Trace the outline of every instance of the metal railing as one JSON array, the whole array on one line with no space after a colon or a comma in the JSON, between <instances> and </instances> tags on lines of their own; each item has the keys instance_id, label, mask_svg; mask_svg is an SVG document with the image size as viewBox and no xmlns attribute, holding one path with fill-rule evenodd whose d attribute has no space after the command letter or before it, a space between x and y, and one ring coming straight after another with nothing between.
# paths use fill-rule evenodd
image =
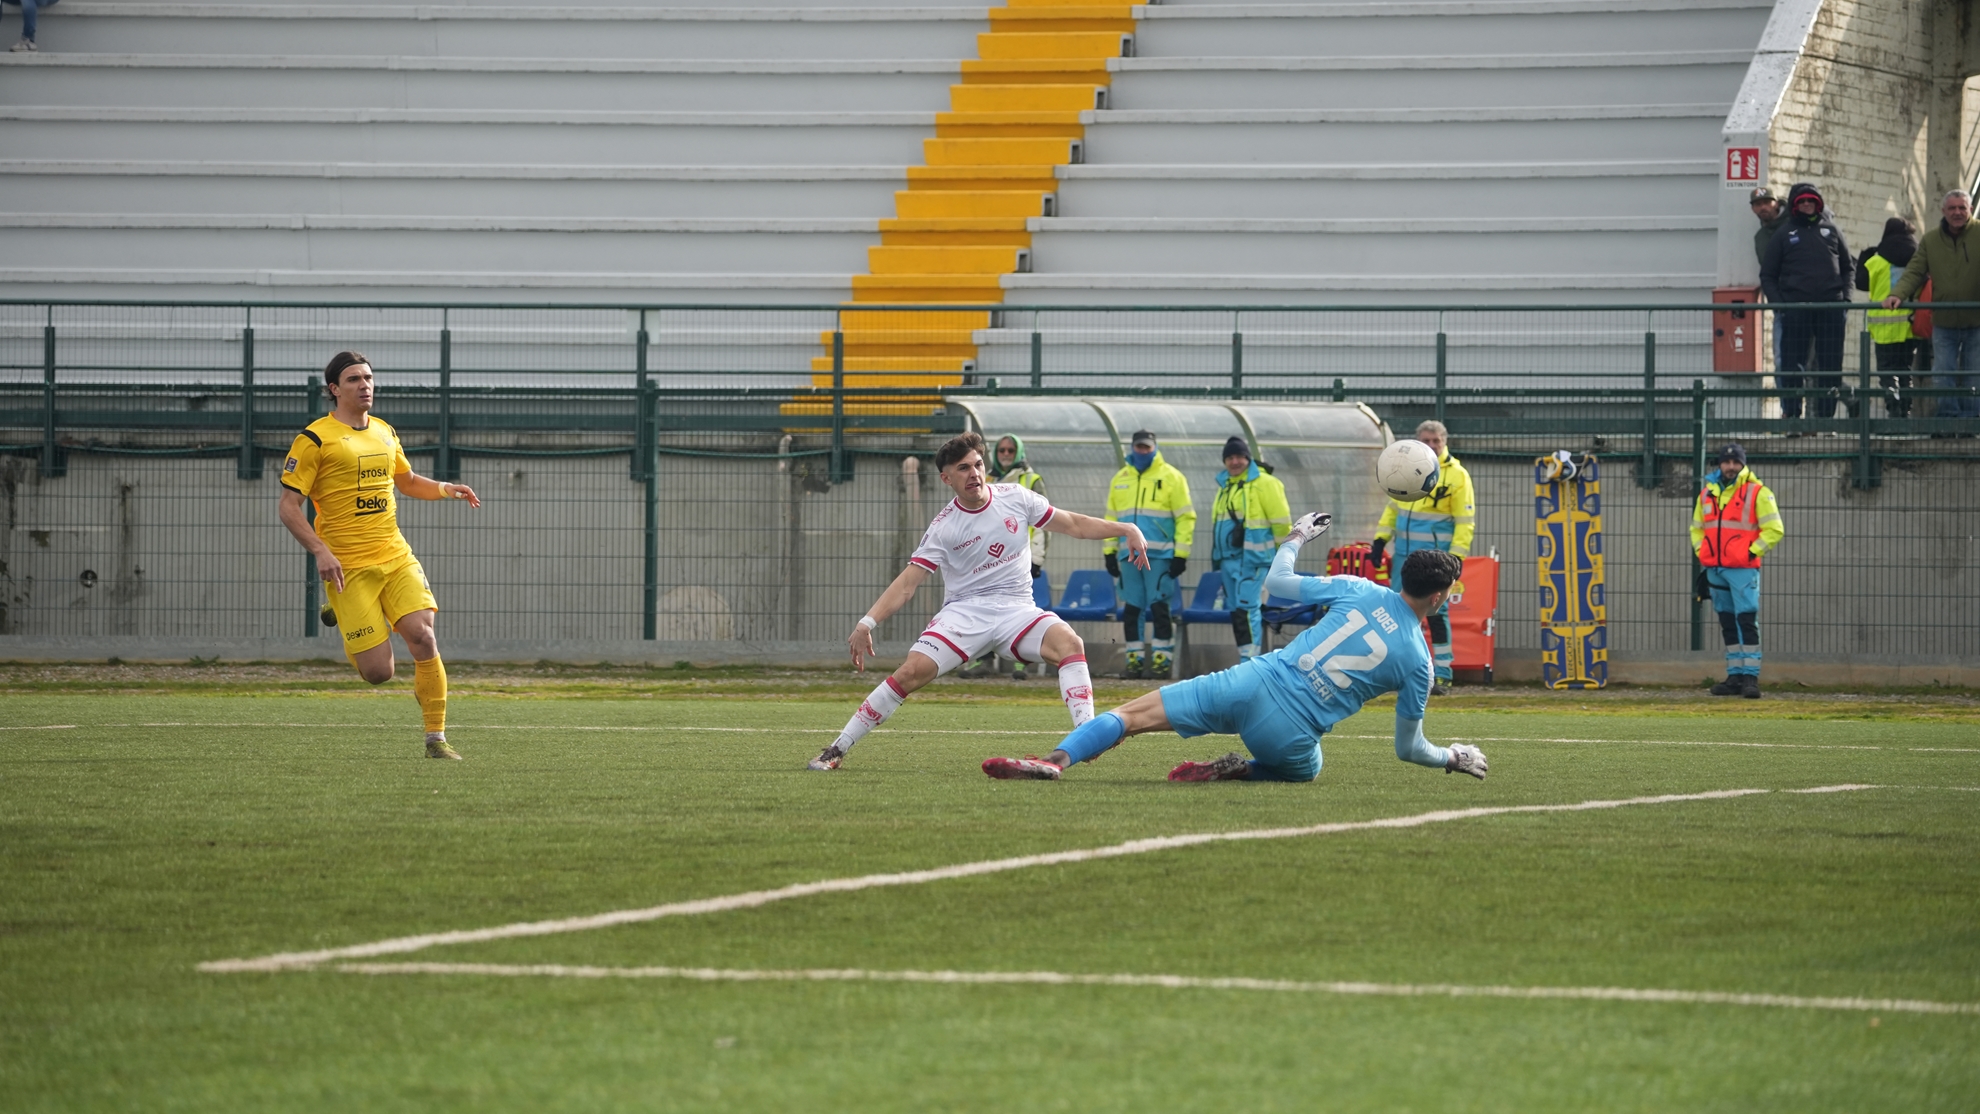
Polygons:
<instances>
[{"instance_id":1,"label":"metal railing","mask_svg":"<svg viewBox=\"0 0 1980 1114\"><path fill-rule=\"evenodd\" d=\"M983 396L1298 399L1365 403L1400 432L1437 416L1480 481L1480 542L1507 555L1504 647L1523 647L1532 457L1558 447L1599 453L1609 464L1611 626L1620 652L1688 649L1701 639L1682 539L1696 482L1718 442L1747 440L1755 468L1781 491L1791 537L1771 566L1766 622L1794 633L1768 647L1845 655L1881 636L1840 633L1837 616L1871 595L1907 615L1913 637L1890 653L1975 655L1970 523L1980 488L1980 419L1935 411L1975 405L1972 384L1897 385L1912 414L1899 416L1861 328L1863 305L1839 307L1855 340L1849 372L1784 392L1762 375L1712 372L1713 307L907 307L675 306L326 306L36 302L0 304L0 482L8 518L0 539L0 634L320 637L307 562L273 520L274 472L297 429L324 412L319 368L339 348L363 349L380 370L380 413L402 431L419 470L486 489L484 512L401 503L406 532L440 590L451 637L570 641L834 640L898 569L945 494L927 464L932 448L966 421L941 399ZM1111 444L1053 447L1040 462L1055 502L1097 512L1118 459ZM944 371L871 370L872 351L944 347ZM1045 562L1055 584L1098 562L1097 548L1062 541ZM1208 511L1214 448L1171 447ZM1850 588L1872 566L1881 585L1928 583L1946 594L1914 606L1915 593ZM1834 416L1783 417L1784 396L1811 412L1834 402ZM972 357L953 354L957 315L979 314L963 331ZM895 619L882 638L911 638L915 615Z\"/></svg>"}]
</instances>

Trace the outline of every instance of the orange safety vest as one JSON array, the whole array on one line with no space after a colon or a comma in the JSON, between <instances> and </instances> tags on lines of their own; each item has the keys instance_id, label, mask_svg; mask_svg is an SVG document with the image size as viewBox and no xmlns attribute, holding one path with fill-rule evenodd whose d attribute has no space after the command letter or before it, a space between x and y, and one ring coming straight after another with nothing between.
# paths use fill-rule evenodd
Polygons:
<instances>
[{"instance_id":1,"label":"orange safety vest","mask_svg":"<svg viewBox=\"0 0 1980 1114\"><path fill-rule=\"evenodd\" d=\"M1724 495L1726 500L1721 504L1709 486L1699 493L1703 534L1699 556L1700 563L1705 567L1732 568L1760 568L1761 559L1750 552L1760 535L1757 506L1761 485L1755 482L1740 482Z\"/></svg>"}]
</instances>

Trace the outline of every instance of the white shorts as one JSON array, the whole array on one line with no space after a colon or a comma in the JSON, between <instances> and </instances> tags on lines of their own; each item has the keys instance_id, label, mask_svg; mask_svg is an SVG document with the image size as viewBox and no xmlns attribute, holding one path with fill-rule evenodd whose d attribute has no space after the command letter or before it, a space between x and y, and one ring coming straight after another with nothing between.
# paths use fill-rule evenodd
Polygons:
<instances>
[{"instance_id":1,"label":"white shorts","mask_svg":"<svg viewBox=\"0 0 1980 1114\"><path fill-rule=\"evenodd\" d=\"M944 674L994 648L999 654L1032 664L1041 660L1040 651L1046 632L1065 621L1052 612L1038 608L1030 600L967 600L946 604L933 618L911 649L933 659Z\"/></svg>"}]
</instances>

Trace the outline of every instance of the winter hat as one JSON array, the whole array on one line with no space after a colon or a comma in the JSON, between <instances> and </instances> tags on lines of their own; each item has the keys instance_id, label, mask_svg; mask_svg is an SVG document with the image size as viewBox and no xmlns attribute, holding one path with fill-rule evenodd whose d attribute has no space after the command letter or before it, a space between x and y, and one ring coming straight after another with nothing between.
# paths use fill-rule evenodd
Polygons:
<instances>
[{"instance_id":1,"label":"winter hat","mask_svg":"<svg viewBox=\"0 0 1980 1114\"><path fill-rule=\"evenodd\" d=\"M1251 460L1251 453L1247 443L1243 438L1234 436L1228 439L1223 448L1221 459L1227 459L1233 455L1242 456L1248 460Z\"/></svg>"},{"instance_id":2,"label":"winter hat","mask_svg":"<svg viewBox=\"0 0 1980 1114\"><path fill-rule=\"evenodd\" d=\"M1727 444L1718 452L1717 461L1723 463L1729 460L1735 461L1743 467L1746 465L1746 454L1742 446L1736 442Z\"/></svg>"},{"instance_id":3,"label":"winter hat","mask_svg":"<svg viewBox=\"0 0 1980 1114\"><path fill-rule=\"evenodd\" d=\"M1819 207L1826 208L1826 203L1816 187L1811 183L1794 183L1789 192L1789 206L1791 210L1804 198L1813 198L1817 203Z\"/></svg>"}]
</instances>

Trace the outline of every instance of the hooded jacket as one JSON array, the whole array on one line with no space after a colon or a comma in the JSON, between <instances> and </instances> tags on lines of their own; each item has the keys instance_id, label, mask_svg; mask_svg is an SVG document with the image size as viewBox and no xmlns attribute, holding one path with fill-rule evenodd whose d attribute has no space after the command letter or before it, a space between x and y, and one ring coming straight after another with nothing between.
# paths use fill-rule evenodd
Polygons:
<instances>
[{"instance_id":1,"label":"hooded jacket","mask_svg":"<svg viewBox=\"0 0 1980 1114\"><path fill-rule=\"evenodd\" d=\"M1841 234L1823 209L1808 217L1793 209L1799 199L1808 195L1821 202L1819 192L1809 183L1798 183L1789 191L1789 218L1768 245L1761 267L1762 288L1768 301L1778 303L1849 301L1853 275L1852 259Z\"/></svg>"},{"instance_id":2,"label":"hooded jacket","mask_svg":"<svg viewBox=\"0 0 1980 1114\"><path fill-rule=\"evenodd\" d=\"M998 437L991 445L991 460L994 468L996 456L996 445L1006 438L1014 442L1015 457L1011 468L993 475L994 482L1017 484L1042 496L1046 494L1041 474L1031 467L1027 459L1025 445L1021 438L1014 434L1008 434ZM1034 527L1028 532L1034 564L1043 564L1050 534L1041 529Z\"/></svg>"},{"instance_id":3,"label":"hooded jacket","mask_svg":"<svg viewBox=\"0 0 1980 1114\"><path fill-rule=\"evenodd\" d=\"M1260 568L1269 566L1279 544L1290 532L1291 518L1283 483L1251 461L1243 475L1234 478L1226 471L1220 471L1215 479L1219 489L1213 505L1212 558L1219 563L1238 557Z\"/></svg>"},{"instance_id":4,"label":"hooded jacket","mask_svg":"<svg viewBox=\"0 0 1980 1114\"><path fill-rule=\"evenodd\" d=\"M1914 301L1929 277L1933 285L1933 301L1938 302L1980 302L1980 243L1976 243L1975 223L1971 221L1955 236L1942 219L1938 227L1921 236L1918 248L1892 291L1902 301ZM1934 325L1959 329L1980 327L1980 310L1934 310Z\"/></svg>"},{"instance_id":5,"label":"hooded jacket","mask_svg":"<svg viewBox=\"0 0 1980 1114\"><path fill-rule=\"evenodd\" d=\"M1896 281L1917 251L1917 241L1902 218L1892 218L1886 221L1884 236L1875 249L1863 255L1856 267L1856 288L1869 294L1871 303L1880 303L1891 293ZM1911 310L1886 310L1874 305L1867 313L1866 324L1876 344L1897 344L1912 339Z\"/></svg>"}]
</instances>

